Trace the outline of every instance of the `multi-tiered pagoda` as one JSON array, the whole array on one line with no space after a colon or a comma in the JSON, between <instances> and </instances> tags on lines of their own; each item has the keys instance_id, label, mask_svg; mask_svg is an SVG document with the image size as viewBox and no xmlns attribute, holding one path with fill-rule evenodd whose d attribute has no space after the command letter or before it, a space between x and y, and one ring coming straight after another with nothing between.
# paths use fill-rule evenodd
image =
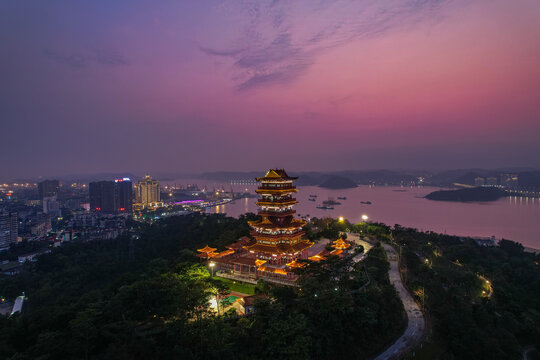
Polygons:
<instances>
[{"instance_id":1,"label":"multi-tiered pagoda","mask_svg":"<svg viewBox=\"0 0 540 360\"><path fill-rule=\"evenodd\" d=\"M245 248L251 253L255 255L258 259L265 260L268 265L285 264L290 263L299 258L307 258L307 249L314 244L303 239L304 232L302 228L307 222L293 217L296 212L293 207L297 202L293 195L297 190L293 183L298 178L288 176L284 169L270 169L265 176L256 179L260 184L256 192L262 196L257 203L261 220L248 222L252 229L250 234L255 238L256 243Z\"/></svg>"},{"instance_id":2,"label":"multi-tiered pagoda","mask_svg":"<svg viewBox=\"0 0 540 360\"><path fill-rule=\"evenodd\" d=\"M228 276L241 280L255 280L262 278L271 281L283 283L290 283L295 281L297 277L293 269L304 266L304 262L297 262L296 259L308 259L308 249L314 244L301 238L305 232L301 229L307 222L294 218L295 211L292 207L297 203L293 195L297 190L293 183L297 178L288 176L284 169L271 169L262 177L256 178L260 184L256 192L262 196L257 203L260 220L249 222L254 241L247 238L241 238L238 242L227 246L228 250L221 253L215 253L216 249L208 247L198 249L200 258L211 261L212 266L217 265L222 276Z\"/></svg>"}]
</instances>

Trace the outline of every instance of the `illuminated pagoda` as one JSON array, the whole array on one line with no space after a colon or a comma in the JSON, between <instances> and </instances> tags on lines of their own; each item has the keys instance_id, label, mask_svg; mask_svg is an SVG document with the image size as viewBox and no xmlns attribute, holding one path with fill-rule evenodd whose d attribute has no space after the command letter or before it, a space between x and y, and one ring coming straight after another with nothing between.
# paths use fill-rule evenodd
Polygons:
<instances>
[{"instance_id":1,"label":"illuminated pagoda","mask_svg":"<svg viewBox=\"0 0 540 360\"><path fill-rule=\"evenodd\" d=\"M262 220L248 222L251 228L251 234L256 240L255 244L245 247L249 252L259 259L266 260L267 265L278 264L287 264L299 258L307 258L307 250L314 244L302 238L305 233L302 228L307 222L293 217L296 212L293 207L297 202L293 195L297 190L293 183L297 178L291 177L282 169L271 169L262 177L256 178L260 184L256 192L262 196L257 203L259 207L258 214Z\"/></svg>"},{"instance_id":2,"label":"illuminated pagoda","mask_svg":"<svg viewBox=\"0 0 540 360\"><path fill-rule=\"evenodd\" d=\"M296 212L293 207L297 202L293 195L297 190L293 183L297 178L291 177L282 169L270 169L265 176L256 179L260 184L256 192L262 196L257 200L259 220L249 222L254 241L244 238L239 239L237 243L228 246L230 253L222 257L214 255L213 248L204 248L199 250L200 256L212 261L219 266L220 272L234 278L256 280L260 278L275 282L288 283L294 282L297 276L293 270L301 267L305 264L296 260L308 258L308 249L314 244L310 241L303 239L305 232L301 229L307 222L293 217Z\"/></svg>"}]
</instances>

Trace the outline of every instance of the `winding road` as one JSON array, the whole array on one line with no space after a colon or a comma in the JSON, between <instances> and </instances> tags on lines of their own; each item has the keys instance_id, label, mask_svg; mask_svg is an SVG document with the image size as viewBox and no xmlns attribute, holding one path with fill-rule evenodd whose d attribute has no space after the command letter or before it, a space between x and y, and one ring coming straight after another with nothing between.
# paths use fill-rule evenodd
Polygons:
<instances>
[{"instance_id":1,"label":"winding road","mask_svg":"<svg viewBox=\"0 0 540 360\"><path fill-rule=\"evenodd\" d=\"M377 360L383 360L396 359L400 357L414 345L421 340L425 327L425 320L422 312L419 306L405 287L402 282L399 271L398 258L394 248L388 244L383 243L390 265L389 275L390 281L395 287L403 303L408 319L408 324L404 333L389 347L381 354L374 359Z\"/></svg>"}]
</instances>

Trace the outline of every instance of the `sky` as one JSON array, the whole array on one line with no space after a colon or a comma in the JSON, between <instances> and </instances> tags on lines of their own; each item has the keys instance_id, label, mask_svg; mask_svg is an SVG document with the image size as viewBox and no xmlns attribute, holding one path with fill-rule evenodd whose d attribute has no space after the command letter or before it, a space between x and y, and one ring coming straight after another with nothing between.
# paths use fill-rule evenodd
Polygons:
<instances>
[{"instance_id":1,"label":"sky","mask_svg":"<svg viewBox=\"0 0 540 360\"><path fill-rule=\"evenodd\" d=\"M400 168L432 169L518 167L540 167L540 2L533 0L299 0L146 1L134 0L50 1L0 0L0 170L2 176L21 177L126 171L138 173L264 170L270 167L283 167L292 171Z\"/></svg>"}]
</instances>

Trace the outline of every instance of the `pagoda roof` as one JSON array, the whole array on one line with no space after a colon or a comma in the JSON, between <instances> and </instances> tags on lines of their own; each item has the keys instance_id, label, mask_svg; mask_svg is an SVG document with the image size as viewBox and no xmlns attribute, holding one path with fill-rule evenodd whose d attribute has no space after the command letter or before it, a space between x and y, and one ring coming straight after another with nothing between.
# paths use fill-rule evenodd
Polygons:
<instances>
[{"instance_id":1,"label":"pagoda roof","mask_svg":"<svg viewBox=\"0 0 540 360\"><path fill-rule=\"evenodd\" d=\"M255 190L256 193L261 194L267 194L265 193L272 194L276 194L276 193L280 194L284 194L296 192L298 191L298 189L294 187L292 188L276 188L272 189L264 188L259 188Z\"/></svg>"},{"instance_id":2,"label":"pagoda roof","mask_svg":"<svg viewBox=\"0 0 540 360\"><path fill-rule=\"evenodd\" d=\"M202 253L197 254L198 257L203 258L212 258L219 254L215 252L204 252Z\"/></svg>"},{"instance_id":3,"label":"pagoda roof","mask_svg":"<svg viewBox=\"0 0 540 360\"><path fill-rule=\"evenodd\" d=\"M215 261L219 263L234 264L244 265L251 266L258 266L255 262L259 259L247 257L224 257L222 258L216 258Z\"/></svg>"},{"instance_id":4,"label":"pagoda roof","mask_svg":"<svg viewBox=\"0 0 540 360\"><path fill-rule=\"evenodd\" d=\"M320 254L316 254L316 255L309 257L308 260L318 262L324 260L326 260L326 257L325 257Z\"/></svg>"},{"instance_id":5,"label":"pagoda roof","mask_svg":"<svg viewBox=\"0 0 540 360\"><path fill-rule=\"evenodd\" d=\"M212 257L220 258L228 255L236 253L235 252L235 251L231 249L228 249L219 253L217 253L213 256Z\"/></svg>"},{"instance_id":6,"label":"pagoda roof","mask_svg":"<svg viewBox=\"0 0 540 360\"><path fill-rule=\"evenodd\" d=\"M298 178L296 177L290 177L286 172L284 169L269 169L264 177L257 177L256 180L260 182L263 181L269 181L276 180L274 181L285 180L295 180Z\"/></svg>"},{"instance_id":7,"label":"pagoda roof","mask_svg":"<svg viewBox=\"0 0 540 360\"><path fill-rule=\"evenodd\" d=\"M295 260L291 262L286 264L288 267L295 268L302 268L306 266L306 263L295 261L297 260Z\"/></svg>"},{"instance_id":8,"label":"pagoda roof","mask_svg":"<svg viewBox=\"0 0 540 360\"><path fill-rule=\"evenodd\" d=\"M249 233L257 239L262 238L271 239L269 240L290 239L295 239L301 237L305 235L305 231L301 230L288 234L289 233L271 234L260 233L253 229Z\"/></svg>"},{"instance_id":9,"label":"pagoda roof","mask_svg":"<svg viewBox=\"0 0 540 360\"><path fill-rule=\"evenodd\" d=\"M304 226L307 222L303 220L299 219L292 219L283 224L277 224L273 223L267 218L257 221L251 221L247 223L253 227L265 229L296 229Z\"/></svg>"},{"instance_id":10,"label":"pagoda roof","mask_svg":"<svg viewBox=\"0 0 540 360\"><path fill-rule=\"evenodd\" d=\"M198 252L205 253L209 253L214 252L218 249L214 248L212 248L207 245L203 248L199 249L197 249Z\"/></svg>"},{"instance_id":11,"label":"pagoda roof","mask_svg":"<svg viewBox=\"0 0 540 360\"><path fill-rule=\"evenodd\" d=\"M256 300L257 299L267 299L268 297L267 295L263 293L261 293L254 295L246 296L242 298L237 299L236 301L241 303L244 306L252 306Z\"/></svg>"},{"instance_id":12,"label":"pagoda roof","mask_svg":"<svg viewBox=\"0 0 540 360\"><path fill-rule=\"evenodd\" d=\"M269 253L274 254L291 254L299 252L307 249L313 245L313 243L308 241L303 241L293 245L287 244L281 244L273 246L271 245L255 244L250 246L244 247L249 251Z\"/></svg>"},{"instance_id":13,"label":"pagoda roof","mask_svg":"<svg viewBox=\"0 0 540 360\"><path fill-rule=\"evenodd\" d=\"M285 275L287 275L287 271L283 269L266 266L262 265L257 268L258 271L261 271L275 273Z\"/></svg>"},{"instance_id":14,"label":"pagoda roof","mask_svg":"<svg viewBox=\"0 0 540 360\"><path fill-rule=\"evenodd\" d=\"M244 246L248 245L251 241L250 237L244 236L240 238L235 242L226 246L226 248L234 250L239 250L243 248Z\"/></svg>"},{"instance_id":15,"label":"pagoda roof","mask_svg":"<svg viewBox=\"0 0 540 360\"><path fill-rule=\"evenodd\" d=\"M346 249L350 247L351 245L351 244L345 241L341 238L339 238L339 239L333 242L332 247L334 247L336 249Z\"/></svg>"}]
</instances>

